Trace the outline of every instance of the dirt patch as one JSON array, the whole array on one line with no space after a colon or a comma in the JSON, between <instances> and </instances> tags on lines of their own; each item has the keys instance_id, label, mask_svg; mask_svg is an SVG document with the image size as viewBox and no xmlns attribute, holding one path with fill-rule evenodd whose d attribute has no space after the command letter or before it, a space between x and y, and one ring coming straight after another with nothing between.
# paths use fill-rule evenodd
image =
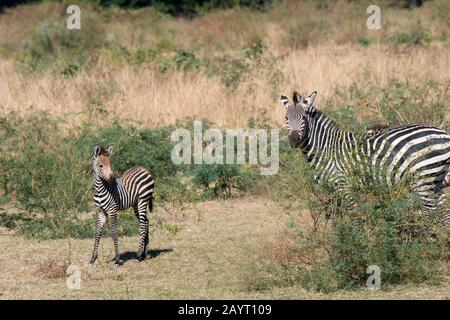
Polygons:
<instances>
[{"instance_id":1,"label":"dirt patch","mask_svg":"<svg viewBox=\"0 0 450 320\"><path fill-rule=\"evenodd\" d=\"M39 264L37 271L38 274L48 279L53 279L64 278L66 275L66 271L69 265L67 261L54 258L55 259L50 259L46 261Z\"/></svg>"}]
</instances>

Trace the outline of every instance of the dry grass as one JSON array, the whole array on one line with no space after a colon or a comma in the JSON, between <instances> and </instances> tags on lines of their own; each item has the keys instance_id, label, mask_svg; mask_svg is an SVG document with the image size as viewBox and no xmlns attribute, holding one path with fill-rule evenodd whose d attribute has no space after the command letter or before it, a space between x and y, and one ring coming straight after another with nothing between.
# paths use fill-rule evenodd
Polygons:
<instances>
[{"instance_id":1,"label":"dry grass","mask_svg":"<svg viewBox=\"0 0 450 320\"><path fill-rule=\"evenodd\" d=\"M261 291L248 291L245 279L252 276L252 265L257 261L268 261L267 246L285 226L290 217L276 204L263 198L243 198L226 201L208 202L190 210L186 218L167 217L185 228L175 236L160 229L152 235L150 249L151 258L140 264L132 258L138 242L137 237L120 237L121 252L132 259L117 270L112 261L113 251L111 239L102 238L99 259L95 266L88 265L94 239L72 240L21 241L8 233L0 233L0 299L138 299L197 299L201 298L210 299L262 299L266 298L289 299L449 299L450 281L434 286L425 284L396 286L387 291L374 291L363 289L352 292L339 291L332 294L311 293L298 286L273 286ZM46 265L64 265L66 260L81 267L82 277L81 290L67 290L65 276L60 277L63 268L47 267L44 273L35 271ZM299 215L299 221L308 221L307 212ZM52 270L49 277L48 269Z\"/></svg>"},{"instance_id":2,"label":"dry grass","mask_svg":"<svg viewBox=\"0 0 450 320\"><path fill-rule=\"evenodd\" d=\"M15 66L12 62L2 60L0 64L0 104L3 113L13 110L24 113L34 110L45 110L56 116L72 115L77 120L95 111L95 106L99 104L105 105L111 116L143 121L144 126L156 126L175 123L177 119L188 117L200 118L205 117L220 125L232 127L244 126L251 116L257 116L260 109L267 108L270 119L277 123L282 123L282 116L277 95L264 85L253 82L243 83L236 92L230 93L217 79L194 73L190 74L175 71L165 74L128 65L116 67L101 62L96 66L69 79L65 79L51 73L37 74L22 74L16 71ZM295 89L308 93L316 89L319 93L317 104L319 106L322 99L334 99L334 89L338 87L345 92L346 88L356 83L361 87L372 84L384 85L392 76L413 82L417 79L433 79L443 84L450 83L450 74L442 70L450 70L450 48L440 44L436 44L429 48L416 48L408 54L397 54L389 53L386 48L379 49L375 47L361 48L354 45L337 46L333 45L290 52L284 59L279 61L286 80L281 86L280 93L289 93ZM248 85L253 85L254 91L248 92ZM336 100L336 108L344 101ZM98 121L108 121L100 116Z\"/></svg>"},{"instance_id":3,"label":"dry grass","mask_svg":"<svg viewBox=\"0 0 450 320\"><path fill-rule=\"evenodd\" d=\"M278 100L279 94L299 90L306 92L317 90L319 94L318 106L322 99L332 99L338 108L344 101L333 100L336 87L343 91L353 84L363 87L369 84L385 85L392 76L404 80L431 79L445 85L450 83L450 74L443 71L450 69L450 48L448 40L438 41L427 47L410 48L403 52L393 51L390 46L376 44L397 32L407 32L418 21L436 38L446 31L446 7L443 1L428 2L422 9L405 10L382 4L383 29L377 32L365 29L366 5L362 3L339 2L331 4L328 9L318 10L313 2L287 1L270 9L267 13L227 10L210 13L193 20L160 16L151 9L123 11L109 9L103 13L87 6L84 12L96 27L105 30L108 41L117 47L138 48L184 48L209 57L225 54L235 54L253 39L261 38L267 46L267 51L274 55L285 80L275 89L256 77L243 81L237 91L231 92L221 84L219 77L208 77L200 73L169 72L163 75L151 68L118 63L111 59L108 49L95 52L94 66L68 79L55 72L30 73L22 71L12 59L14 54L0 55L0 112L16 111L24 113L34 110L46 110L57 116L72 115L71 123L77 123L88 115L103 123L113 117L142 120L144 126L160 126L187 117L199 118L204 117L222 126L244 126L249 118L258 115L258 110L265 108L272 122L282 123L282 115ZM63 19L64 6L58 4L32 6L21 6L0 16L0 42L3 49L15 53L28 40L42 21ZM297 30L308 30L307 34L308 48L294 48L293 43ZM367 48L356 44L357 35L365 35L374 41ZM108 117L96 110L99 105L108 111ZM301 12L304 19L298 20L297 12ZM341 23L345 16L347 23Z\"/></svg>"},{"instance_id":4,"label":"dry grass","mask_svg":"<svg viewBox=\"0 0 450 320\"><path fill-rule=\"evenodd\" d=\"M55 279L64 278L66 275L66 271L69 265L67 261L59 259L54 258L41 262L37 269L37 274L45 278L51 279Z\"/></svg>"}]
</instances>

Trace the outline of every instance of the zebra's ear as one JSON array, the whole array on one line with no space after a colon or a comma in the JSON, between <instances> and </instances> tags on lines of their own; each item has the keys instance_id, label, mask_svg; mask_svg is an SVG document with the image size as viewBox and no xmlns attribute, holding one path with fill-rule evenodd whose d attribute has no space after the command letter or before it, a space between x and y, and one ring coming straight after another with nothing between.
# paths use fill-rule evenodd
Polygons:
<instances>
[{"instance_id":1,"label":"zebra's ear","mask_svg":"<svg viewBox=\"0 0 450 320\"><path fill-rule=\"evenodd\" d=\"M110 144L106 150L108 156L111 156L112 154L113 149L113 145L111 143L111 146Z\"/></svg>"},{"instance_id":2,"label":"zebra's ear","mask_svg":"<svg viewBox=\"0 0 450 320\"><path fill-rule=\"evenodd\" d=\"M101 150L101 146L97 144L97 145L94 146L93 151L94 158L97 158L100 154Z\"/></svg>"},{"instance_id":3,"label":"zebra's ear","mask_svg":"<svg viewBox=\"0 0 450 320\"><path fill-rule=\"evenodd\" d=\"M303 98L296 90L293 94L293 100L295 105L301 104L303 102Z\"/></svg>"},{"instance_id":4,"label":"zebra's ear","mask_svg":"<svg viewBox=\"0 0 450 320\"><path fill-rule=\"evenodd\" d=\"M289 107L289 101L287 97L283 95L281 95L280 100L282 104L283 105L284 105L286 109Z\"/></svg>"},{"instance_id":5,"label":"zebra's ear","mask_svg":"<svg viewBox=\"0 0 450 320\"><path fill-rule=\"evenodd\" d=\"M308 106L312 106L315 100L317 93L317 91L313 91L305 100L305 102Z\"/></svg>"}]
</instances>

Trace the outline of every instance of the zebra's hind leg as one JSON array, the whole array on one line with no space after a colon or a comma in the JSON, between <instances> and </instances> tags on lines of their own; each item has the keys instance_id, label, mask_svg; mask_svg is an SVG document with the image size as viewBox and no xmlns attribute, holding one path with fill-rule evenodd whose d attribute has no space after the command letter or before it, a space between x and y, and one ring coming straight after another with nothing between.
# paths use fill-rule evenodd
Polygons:
<instances>
[{"instance_id":1,"label":"zebra's hind leg","mask_svg":"<svg viewBox=\"0 0 450 320\"><path fill-rule=\"evenodd\" d=\"M447 200L447 196L444 191L440 189L433 192L419 192L422 202L422 212L431 219L438 219L437 224L441 227L448 227L450 220L450 212L444 208ZM436 218L436 213L440 215Z\"/></svg>"},{"instance_id":2,"label":"zebra's hind leg","mask_svg":"<svg viewBox=\"0 0 450 320\"><path fill-rule=\"evenodd\" d=\"M96 227L95 236L94 247L92 255L90 262L92 264L94 264L97 258L98 254L98 249L101 236L104 225L106 221L106 216L103 212L103 211L99 209L97 210Z\"/></svg>"},{"instance_id":3,"label":"zebra's hind leg","mask_svg":"<svg viewBox=\"0 0 450 320\"><path fill-rule=\"evenodd\" d=\"M450 186L450 166L447 171L447 173L444 178L443 185L444 189L445 188Z\"/></svg>"},{"instance_id":4,"label":"zebra's hind leg","mask_svg":"<svg viewBox=\"0 0 450 320\"><path fill-rule=\"evenodd\" d=\"M123 264L123 262L120 258L119 252L118 241L117 221L117 210L116 212L110 213L110 221L111 235L113 240L115 252L115 258L114 258L116 266L119 266Z\"/></svg>"},{"instance_id":5,"label":"zebra's hind leg","mask_svg":"<svg viewBox=\"0 0 450 320\"><path fill-rule=\"evenodd\" d=\"M444 227L449 228L450 226L450 209L446 209L444 212L443 217L443 223ZM448 165L447 173L444 178L443 184L443 188L445 188L450 187L450 163ZM445 193L444 192L444 197L442 205L445 206L448 199L449 195L445 195ZM449 162L450 162L450 160L448 160Z\"/></svg>"},{"instance_id":6,"label":"zebra's hind leg","mask_svg":"<svg viewBox=\"0 0 450 320\"><path fill-rule=\"evenodd\" d=\"M139 225L140 240L139 241L139 247L137 251L137 260L141 261L145 260L147 252L147 246L149 242L149 224L148 219L146 214L148 203L152 200L146 199L140 199L137 206Z\"/></svg>"},{"instance_id":7,"label":"zebra's hind leg","mask_svg":"<svg viewBox=\"0 0 450 320\"><path fill-rule=\"evenodd\" d=\"M444 192L443 191L439 198L438 203L438 207L442 212L442 213L440 221L440 225L444 228L449 228L450 226L450 210L447 205L448 195Z\"/></svg>"}]
</instances>

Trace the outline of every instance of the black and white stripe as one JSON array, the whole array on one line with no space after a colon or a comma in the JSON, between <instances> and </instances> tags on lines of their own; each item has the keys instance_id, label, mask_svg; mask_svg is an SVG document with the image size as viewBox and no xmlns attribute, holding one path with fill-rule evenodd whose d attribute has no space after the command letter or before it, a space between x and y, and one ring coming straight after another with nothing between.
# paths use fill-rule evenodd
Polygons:
<instances>
[{"instance_id":1,"label":"black and white stripe","mask_svg":"<svg viewBox=\"0 0 450 320\"><path fill-rule=\"evenodd\" d=\"M393 128L373 130L361 137L351 132L347 132L338 128L333 121L313 106L316 92L304 99L296 92L293 98L294 104L290 105L287 97L281 95L281 102L286 108L286 124L291 145L295 148L301 149L316 172L316 181L321 182L333 183L344 190L348 184L348 177L357 170L365 182L376 181L392 186L397 185L408 177L414 177L414 181L410 187L411 191L419 194L422 201L422 212L430 214L445 203L446 197L443 189L450 185L450 135L440 128L423 124L414 124ZM448 224L450 220L450 213L446 212L443 218L444 224Z\"/></svg>"},{"instance_id":2,"label":"black and white stripe","mask_svg":"<svg viewBox=\"0 0 450 320\"><path fill-rule=\"evenodd\" d=\"M94 248L92 256L91 263L94 263L97 257L100 238L105 221L109 216L112 237L114 242L115 252L115 261L117 265L123 264L119 257L117 226L117 212L132 207L139 222L140 238L137 254L137 258L141 261L145 259L146 255L146 250L149 240L149 235L147 213L147 208L152 212L152 197L154 189L154 180L150 173L145 169L141 167L136 167L128 170L122 175L118 177L113 177L109 159L112 149L111 145L108 150L98 145L94 147L94 200L97 210L97 216Z\"/></svg>"}]
</instances>

